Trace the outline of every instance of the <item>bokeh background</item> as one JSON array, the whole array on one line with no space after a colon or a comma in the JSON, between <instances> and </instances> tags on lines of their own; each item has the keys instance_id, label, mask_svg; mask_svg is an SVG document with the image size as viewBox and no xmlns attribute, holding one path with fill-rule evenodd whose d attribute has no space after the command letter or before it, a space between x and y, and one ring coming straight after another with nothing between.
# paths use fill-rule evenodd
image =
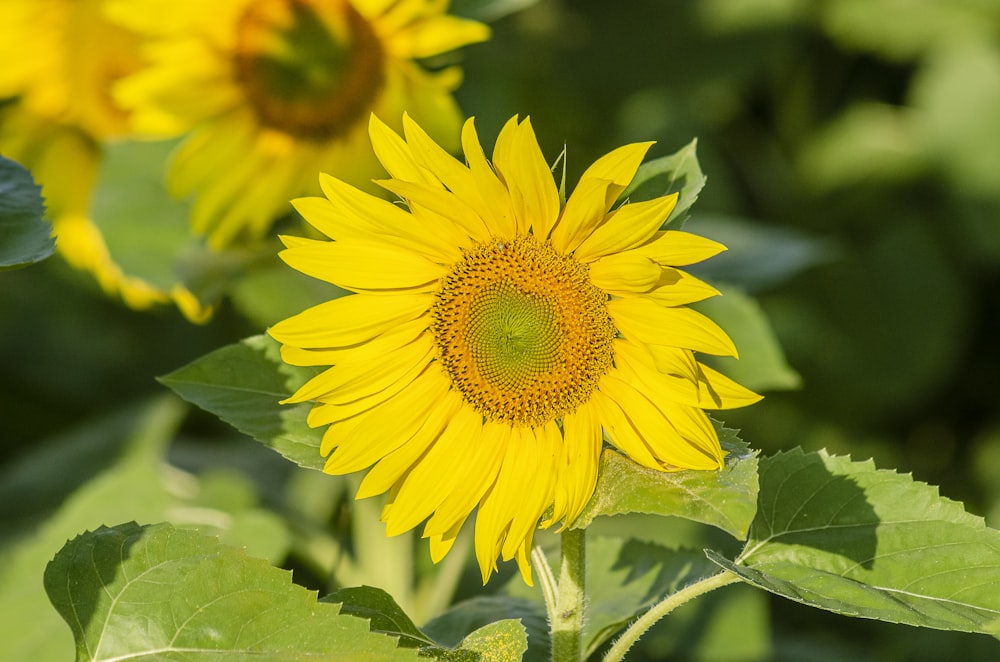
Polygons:
<instances>
[{"instance_id":1,"label":"bokeh background","mask_svg":"<svg viewBox=\"0 0 1000 662\"><path fill-rule=\"evenodd\" d=\"M685 229L719 239L731 248L700 271L734 296L752 295L783 349L788 369L746 377L768 397L750 409L727 413L724 421L765 454L796 446L873 459L878 467L910 472L1000 528L1000 3L993 0L627 0L453 1L454 12L490 21L494 37L461 53L466 78L456 97L489 143L510 114L530 115L546 155L553 159L567 147L567 180L572 183L591 160L626 141L657 140L650 156L666 156L696 138L700 163L709 180ZM0 510L4 542L15 541L95 471L103 456L69 450L68 439L111 412L165 391L154 379L218 347L263 330L268 319L248 292L232 292L209 324L194 326L170 307L138 313L104 297L92 281L55 259L0 276ZM643 640L635 659L802 660L885 660L996 659L999 644L984 636L937 632L838 617L751 591L733 589L688 607ZM190 414L172 451L179 463L209 456L217 464L268 468L275 484L290 470L208 417Z\"/></svg>"}]
</instances>

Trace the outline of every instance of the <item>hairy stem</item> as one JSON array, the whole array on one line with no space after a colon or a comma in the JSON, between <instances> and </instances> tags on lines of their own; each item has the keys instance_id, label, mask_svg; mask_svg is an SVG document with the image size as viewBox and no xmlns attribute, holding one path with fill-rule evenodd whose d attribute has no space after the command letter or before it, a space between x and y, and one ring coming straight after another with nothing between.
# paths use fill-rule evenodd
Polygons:
<instances>
[{"instance_id":1,"label":"hairy stem","mask_svg":"<svg viewBox=\"0 0 1000 662\"><path fill-rule=\"evenodd\" d=\"M706 578L687 586L666 598L652 607L629 626L615 642L604 657L604 662L621 662L629 649L655 623L675 609L694 598L726 585L741 581L739 576L728 571L724 571L718 574Z\"/></svg>"},{"instance_id":2,"label":"hairy stem","mask_svg":"<svg viewBox=\"0 0 1000 662\"><path fill-rule=\"evenodd\" d=\"M580 662L582 653L582 628L584 612L585 584L585 529L573 530L567 529L561 535L561 562L555 607L549 614L553 662Z\"/></svg>"}]
</instances>

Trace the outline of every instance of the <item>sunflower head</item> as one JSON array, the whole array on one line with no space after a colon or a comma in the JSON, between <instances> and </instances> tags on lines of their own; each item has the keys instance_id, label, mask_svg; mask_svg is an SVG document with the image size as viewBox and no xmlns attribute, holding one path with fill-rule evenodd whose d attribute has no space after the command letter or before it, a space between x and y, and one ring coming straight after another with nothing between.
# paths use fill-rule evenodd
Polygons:
<instances>
[{"instance_id":1,"label":"sunflower head","mask_svg":"<svg viewBox=\"0 0 1000 662\"><path fill-rule=\"evenodd\" d=\"M662 228L676 204L676 193L640 202L618 201L651 144L627 144L589 166L569 198L563 202L528 120L513 118L501 129L490 161L484 154L471 119L463 129L464 162L453 158L407 116L401 136L373 116L369 132L374 149L391 177L379 183L404 203L392 204L324 174L320 179L326 197L295 200L298 211L332 242L286 237L282 258L294 268L353 292L283 321L269 330L289 364L332 366L302 386L287 402L311 401L310 425L326 426L321 451L328 458L325 471L336 474L368 469L357 497L390 494L382 516L390 536L423 523L435 561L447 552L465 521L475 512L475 546L485 583L499 558L516 559L526 582L532 582L528 557L536 528L571 523L594 493L601 450L606 442L640 464L660 471L721 468L724 452L704 410L743 406L759 397L699 362L696 353L736 355L731 339L710 320L686 306L718 292L678 268L711 257L724 247L694 234Z\"/></svg>"},{"instance_id":2,"label":"sunflower head","mask_svg":"<svg viewBox=\"0 0 1000 662\"><path fill-rule=\"evenodd\" d=\"M130 110L136 131L167 136L187 134L170 166L170 187L179 198L193 198L192 228L216 248L261 238L278 217L289 214L288 199L316 192L316 171L329 172L363 187L379 171L366 133L369 114L399 118L406 109L422 119L439 140L454 139L460 129L461 114L450 94L460 82L460 69L452 67L430 72L422 63L426 59L489 37L486 25L445 14L448 3L435 0L216 0L210 13L201 3L160 0L107 0L115 18L148 39L146 66L116 86L116 99Z\"/></svg>"}]
</instances>

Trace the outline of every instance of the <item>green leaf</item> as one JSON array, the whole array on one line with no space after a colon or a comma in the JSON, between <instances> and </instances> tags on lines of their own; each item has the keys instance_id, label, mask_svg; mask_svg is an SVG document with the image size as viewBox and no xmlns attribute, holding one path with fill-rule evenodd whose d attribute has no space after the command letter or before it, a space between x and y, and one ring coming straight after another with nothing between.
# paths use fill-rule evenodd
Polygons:
<instances>
[{"instance_id":1,"label":"green leaf","mask_svg":"<svg viewBox=\"0 0 1000 662\"><path fill-rule=\"evenodd\" d=\"M214 538L162 524L143 527L132 523L86 533L69 542L47 566L44 580L49 599L71 627L76 640L78 660L105 660L146 657L168 660L194 659L224 656L260 657L272 660L306 660L322 654L324 660L417 660L414 649L397 648L395 639L369 631L364 620L340 613L337 606L317 602L315 593L291 583L291 572L275 569L263 560L247 556L242 550L223 546Z\"/></svg>"},{"instance_id":2,"label":"green leaf","mask_svg":"<svg viewBox=\"0 0 1000 662\"><path fill-rule=\"evenodd\" d=\"M698 359L717 369L746 387L757 391L799 388L802 379L788 364L768 319L756 300L736 288L718 285L721 295L692 306L709 317L729 333L739 352L739 359L728 357L702 356Z\"/></svg>"},{"instance_id":3,"label":"green leaf","mask_svg":"<svg viewBox=\"0 0 1000 662\"><path fill-rule=\"evenodd\" d=\"M790 599L842 614L941 629L1000 634L1000 531L987 528L983 520L965 512L961 504L940 497L937 489L892 471L876 470L872 462L855 462L847 458L794 450L761 460L759 508L744 551L732 562L710 551L712 560L760 587Z\"/></svg>"},{"instance_id":4,"label":"green leaf","mask_svg":"<svg viewBox=\"0 0 1000 662\"><path fill-rule=\"evenodd\" d=\"M423 628L426 634L442 644L464 650L480 650L484 635L506 637L511 644L515 638L520 641L520 635L515 636L515 628L527 633L522 653L512 659L520 659L526 650L525 661L541 662L549 660L549 635L544 606L539 602L507 596L494 595L476 597L453 605L449 610L428 622ZM494 626L501 628L500 634L490 629ZM465 662L465 658L455 657L456 662ZM496 626L497 622L509 624L502 626ZM501 658L470 658L484 660Z\"/></svg>"},{"instance_id":5,"label":"green leaf","mask_svg":"<svg viewBox=\"0 0 1000 662\"><path fill-rule=\"evenodd\" d=\"M389 594L381 589L369 586L362 586L340 589L322 598L320 602L341 603L341 613L355 616L369 620L371 631L398 637L400 646L413 647L436 646L437 644L417 628L406 614Z\"/></svg>"},{"instance_id":6,"label":"green leaf","mask_svg":"<svg viewBox=\"0 0 1000 662\"><path fill-rule=\"evenodd\" d=\"M186 400L209 412L303 467L321 470L325 462L319 452L322 431L310 428L306 421L310 404L282 405L278 402L287 397L318 371L286 365L281 359L278 344L266 336L256 336L214 351L163 377L159 380Z\"/></svg>"},{"instance_id":7,"label":"green leaf","mask_svg":"<svg viewBox=\"0 0 1000 662\"><path fill-rule=\"evenodd\" d=\"M30 173L18 163L0 156L0 271L27 266L47 258L54 252L55 242L51 235L52 227L42 219L46 208L38 186L34 181Z\"/></svg>"},{"instance_id":8,"label":"green leaf","mask_svg":"<svg viewBox=\"0 0 1000 662\"><path fill-rule=\"evenodd\" d=\"M660 472L641 466L614 450L606 449L602 455L597 486L594 495L579 517L572 523L572 528L584 528L600 515L615 515L632 512L675 516L715 526L739 539L744 539L755 513L757 498L757 457L738 438L735 431L722 428L719 433L724 449L728 451L725 467L719 471L693 471Z\"/></svg>"},{"instance_id":9,"label":"green leaf","mask_svg":"<svg viewBox=\"0 0 1000 662\"><path fill-rule=\"evenodd\" d=\"M685 219L688 211L697 198L707 179L700 168L696 153L697 140L693 140L674 154L649 161L641 165L631 183L621 195L620 200L629 200L633 202L648 200L674 193L679 193L679 199L670 216L664 224L677 228Z\"/></svg>"},{"instance_id":10,"label":"green leaf","mask_svg":"<svg viewBox=\"0 0 1000 662\"><path fill-rule=\"evenodd\" d=\"M459 651L469 651L476 654L475 661L480 662L516 662L522 659L528 647L526 628L516 619L506 619L497 621L484 626L472 633L464 639L459 647Z\"/></svg>"}]
</instances>

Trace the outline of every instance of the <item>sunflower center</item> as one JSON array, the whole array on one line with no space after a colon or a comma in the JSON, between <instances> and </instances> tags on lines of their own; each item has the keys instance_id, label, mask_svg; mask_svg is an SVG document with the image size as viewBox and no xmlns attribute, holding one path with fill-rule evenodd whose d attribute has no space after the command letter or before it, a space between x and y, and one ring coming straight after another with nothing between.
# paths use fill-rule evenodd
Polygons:
<instances>
[{"instance_id":1,"label":"sunflower center","mask_svg":"<svg viewBox=\"0 0 1000 662\"><path fill-rule=\"evenodd\" d=\"M362 17L348 0L255 0L243 14L239 22L236 50L236 70L237 78L262 124L303 138L325 140L345 132L369 109L383 82L383 52L381 42L366 19Z\"/></svg>"},{"instance_id":2,"label":"sunflower center","mask_svg":"<svg viewBox=\"0 0 1000 662\"><path fill-rule=\"evenodd\" d=\"M432 330L437 341L439 360L463 398L488 419L535 427L571 412L590 398L600 378L613 364L612 342L617 332L606 307L607 295L590 282L587 267L529 235L515 239L487 242L467 251L446 276L432 307Z\"/></svg>"}]
</instances>

